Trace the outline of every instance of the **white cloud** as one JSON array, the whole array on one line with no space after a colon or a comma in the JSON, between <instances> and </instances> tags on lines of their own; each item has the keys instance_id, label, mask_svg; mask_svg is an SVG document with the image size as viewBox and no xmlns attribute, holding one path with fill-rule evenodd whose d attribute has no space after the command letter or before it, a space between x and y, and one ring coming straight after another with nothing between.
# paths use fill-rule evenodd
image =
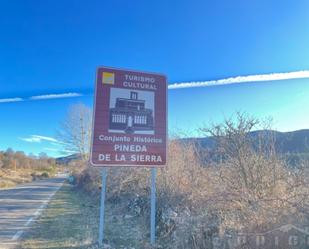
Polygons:
<instances>
[{"instance_id":1,"label":"white cloud","mask_svg":"<svg viewBox=\"0 0 309 249\"><path fill-rule=\"evenodd\" d=\"M51 142L51 145L57 146L62 145L63 146L68 144L66 143L58 140L55 142Z\"/></svg>"},{"instance_id":2,"label":"white cloud","mask_svg":"<svg viewBox=\"0 0 309 249\"><path fill-rule=\"evenodd\" d=\"M76 151L67 149L62 149L61 152L63 153L67 153L71 154L76 153Z\"/></svg>"},{"instance_id":3,"label":"white cloud","mask_svg":"<svg viewBox=\"0 0 309 249\"><path fill-rule=\"evenodd\" d=\"M23 101L23 99L18 97L14 97L16 98L6 98L0 99L0 103L5 103L14 102L18 102Z\"/></svg>"},{"instance_id":4,"label":"white cloud","mask_svg":"<svg viewBox=\"0 0 309 249\"><path fill-rule=\"evenodd\" d=\"M45 136L35 135L31 135L30 137L24 138L20 138L21 140L32 143L41 143L43 141L53 142L54 143L59 143L57 142L59 141L54 138Z\"/></svg>"},{"instance_id":5,"label":"white cloud","mask_svg":"<svg viewBox=\"0 0 309 249\"><path fill-rule=\"evenodd\" d=\"M48 141L53 142L58 142L58 140L54 138L45 136L35 135L31 135L34 137L39 138L39 139Z\"/></svg>"},{"instance_id":6,"label":"white cloud","mask_svg":"<svg viewBox=\"0 0 309 249\"><path fill-rule=\"evenodd\" d=\"M58 148L54 148L46 147L44 148L43 149L43 150L48 151L54 152L58 152L61 150Z\"/></svg>"},{"instance_id":7,"label":"white cloud","mask_svg":"<svg viewBox=\"0 0 309 249\"><path fill-rule=\"evenodd\" d=\"M83 96L82 94L78 93L62 93L60 94L50 94L42 95L32 96L31 95L30 100L37 100L50 99L67 98L78 97Z\"/></svg>"},{"instance_id":8,"label":"white cloud","mask_svg":"<svg viewBox=\"0 0 309 249\"><path fill-rule=\"evenodd\" d=\"M303 70L305 71L300 71L281 73L261 74L257 75L239 76L216 80L203 81L193 82L183 82L171 84L168 87L168 89L192 88L195 87L205 87L221 85L237 84L242 83L255 82L274 81L283 80L296 79L309 78L309 70Z\"/></svg>"}]
</instances>

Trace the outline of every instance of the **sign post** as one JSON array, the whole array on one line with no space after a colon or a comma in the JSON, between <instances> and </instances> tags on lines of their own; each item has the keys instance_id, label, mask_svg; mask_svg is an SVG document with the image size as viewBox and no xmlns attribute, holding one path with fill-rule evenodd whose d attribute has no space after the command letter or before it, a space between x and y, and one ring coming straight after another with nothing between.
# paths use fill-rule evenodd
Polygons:
<instances>
[{"instance_id":1,"label":"sign post","mask_svg":"<svg viewBox=\"0 0 309 249\"><path fill-rule=\"evenodd\" d=\"M95 95L90 163L94 167L151 167L151 243L155 244L155 214L156 176L156 167L165 167L166 161L167 127L166 123L167 107L167 84L166 77L160 74L111 68L104 67L100 67L97 71L95 90ZM102 184L100 218L99 243L101 244L104 238L104 207L106 184L106 169L102 170Z\"/></svg>"},{"instance_id":2,"label":"sign post","mask_svg":"<svg viewBox=\"0 0 309 249\"><path fill-rule=\"evenodd\" d=\"M99 231L99 241L98 241L100 246L102 246L104 238L104 224L105 216L104 218L105 208L105 202L106 184L107 172L106 168L103 168L102 171L102 180L101 197L100 214Z\"/></svg>"},{"instance_id":3,"label":"sign post","mask_svg":"<svg viewBox=\"0 0 309 249\"><path fill-rule=\"evenodd\" d=\"M151 217L150 232L151 230L150 237L150 241L153 246L155 243L155 239L156 221L156 178L157 170L156 168L152 168L151 171Z\"/></svg>"}]
</instances>

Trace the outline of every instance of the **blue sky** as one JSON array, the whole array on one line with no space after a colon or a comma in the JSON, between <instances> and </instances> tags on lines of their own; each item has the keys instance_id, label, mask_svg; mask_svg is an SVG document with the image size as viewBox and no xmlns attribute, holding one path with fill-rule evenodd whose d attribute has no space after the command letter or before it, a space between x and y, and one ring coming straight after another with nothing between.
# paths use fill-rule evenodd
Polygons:
<instances>
[{"instance_id":1,"label":"blue sky","mask_svg":"<svg viewBox=\"0 0 309 249\"><path fill-rule=\"evenodd\" d=\"M309 0L280 0L192 1L85 1L69 0L61 1L13 0L0 2L0 99L21 98L26 100L20 102L0 103L0 151L10 147L14 149L36 154L43 150L52 156L58 156L57 147L51 140L39 139L31 143L20 138L29 138L33 135L55 138L57 129L69 106L81 102L92 107L95 70L100 65L166 73L170 83L216 80L231 77L309 70ZM169 90L169 127L171 131L181 130L196 136L196 128L211 121L217 121L238 111L245 111L258 117L273 116L275 129L285 131L309 128L309 79L291 79L285 80L177 89ZM82 95L78 97L39 100L30 100L31 96L65 93L78 93Z\"/></svg>"}]
</instances>

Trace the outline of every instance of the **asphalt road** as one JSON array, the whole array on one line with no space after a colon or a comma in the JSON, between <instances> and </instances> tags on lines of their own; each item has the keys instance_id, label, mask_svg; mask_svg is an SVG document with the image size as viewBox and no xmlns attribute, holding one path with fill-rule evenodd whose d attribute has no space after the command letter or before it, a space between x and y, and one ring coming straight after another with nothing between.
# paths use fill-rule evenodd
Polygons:
<instances>
[{"instance_id":1,"label":"asphalt road","mask_svg":"<svg viewBox=\"0 0 309 249\"><path fill-rule=\"evenodd\" d=\"M30 229L32 224L46 206L52 197L61 186L65 178L60 177L41 180L21 185L15 188L0 190L0 249L7 249L14 248L25 233Z\"/></svg>"}]
</instances>

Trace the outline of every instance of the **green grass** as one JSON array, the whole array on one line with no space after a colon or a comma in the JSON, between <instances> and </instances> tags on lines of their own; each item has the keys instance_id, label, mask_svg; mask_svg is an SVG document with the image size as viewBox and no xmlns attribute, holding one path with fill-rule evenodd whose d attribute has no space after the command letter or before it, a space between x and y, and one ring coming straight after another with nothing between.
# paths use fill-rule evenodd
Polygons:
<instances>
[{"instance_id":1,"label":"green grass","mask_svg":"<svg viewBox=\"0 0 309 249\"><path fill-rule=\"evenodd\" d=\"M96 198L92 198L78 191L75 191L73 187L66 184L58 191L42 214L40 218L36 221L31 232L26 234L20 248L23 249L44 249L51 248L55 249L76 248L82 249L87 248L99 248L97 244L99 215L99 200ZM126 213L125 208L125 202L119 203L111 203L107 202L105 215L106 219L105 227L106 229L105 235L106 243L117 249L125 248L130 249L149 248L147 234L148 230L144 226L143 217L123 218Z\"/></svg>"}]
</instances>

